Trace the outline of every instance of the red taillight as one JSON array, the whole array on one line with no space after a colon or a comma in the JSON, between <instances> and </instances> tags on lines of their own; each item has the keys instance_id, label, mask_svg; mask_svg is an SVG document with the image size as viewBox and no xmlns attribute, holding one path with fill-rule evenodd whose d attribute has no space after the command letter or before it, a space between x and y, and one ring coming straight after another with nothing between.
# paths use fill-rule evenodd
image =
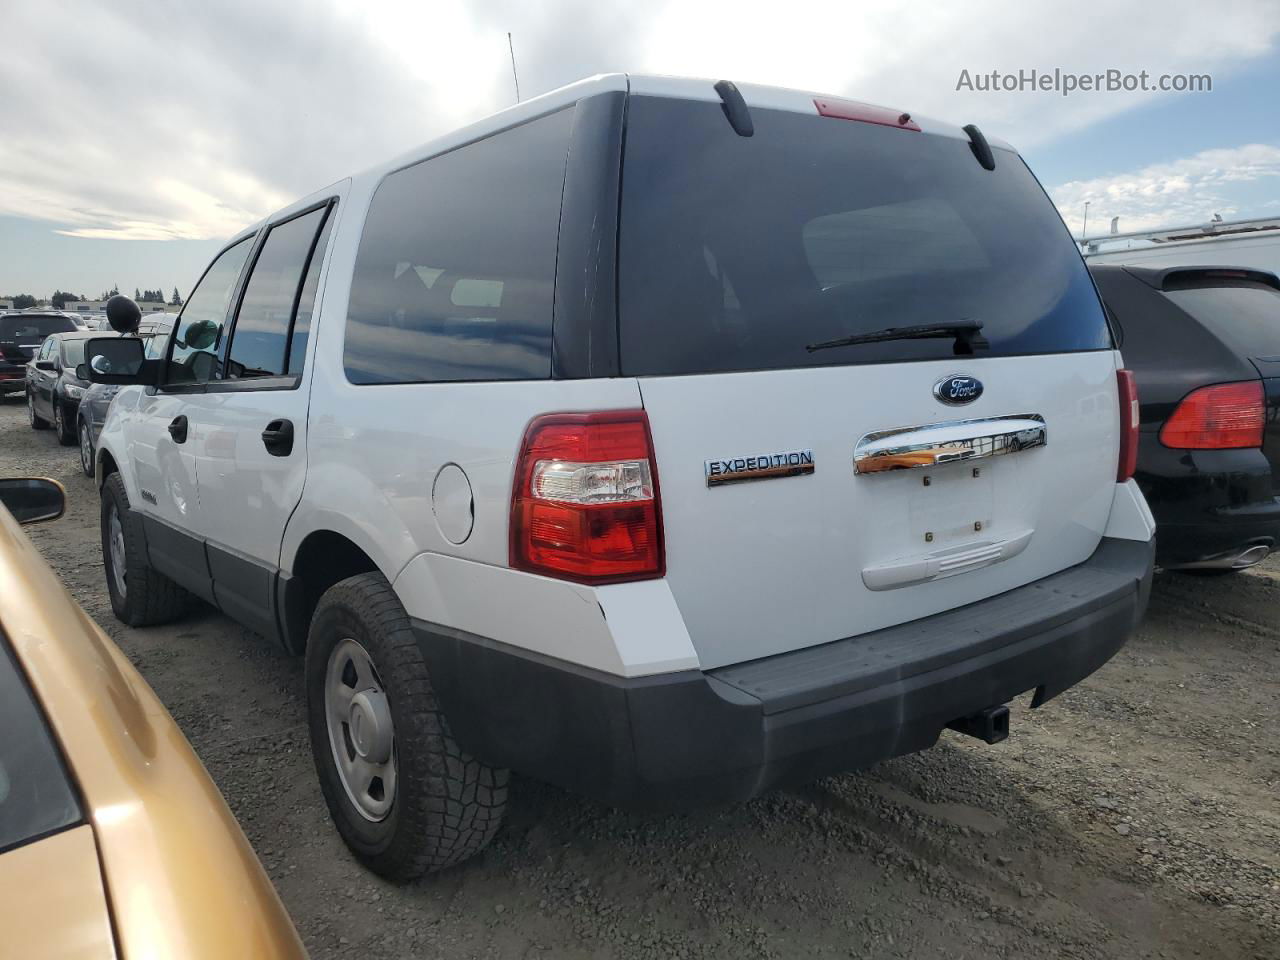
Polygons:
<instances>
[{"instance_id":1,"label":"red taillight","mask_svg":"<svg viewBox=\"0 0 1280 960\"><path fill-rule=\"evenodd\" d=\"M1203 387L1193 391L1183 398L1161 429L1160 440L1163 445L1176 449L1216 449L1262 447L1265 420L1264 397L1261 381L1255 380Z\"/></svg>"},{"instance_id":2,"label":"red taillight","mask_svg":"<svg viewBox=\"0 0 1280 960\"><path fill-rule=\"evenodd\" d=\"M1117 475L1117 482L1124 483L1132 477L1136 469L1140 412L1136 383L1132 370L1120 369L1117 373L1118 392L1120 409L1120 439Z\"/></svg>"},{"instance_id":3,"label":"red taillight","mask_svg":"<svg viewBox=\"0 0 1280 960\"><path fill-rule=\"evenodd\" d=\"M511 517L510 564L515 568L583 582L601 583L663 576L664 565L658 480L647 416L643 410L580 414L554 414L536 418L526 431L515 471Z\"/></svg>"}]
</instances>

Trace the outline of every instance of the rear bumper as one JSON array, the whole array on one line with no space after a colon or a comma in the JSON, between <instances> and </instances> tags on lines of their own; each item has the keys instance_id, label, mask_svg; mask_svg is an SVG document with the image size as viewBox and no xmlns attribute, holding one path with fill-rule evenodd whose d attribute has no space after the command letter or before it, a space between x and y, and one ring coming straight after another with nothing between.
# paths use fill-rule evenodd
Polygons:
<instances>
[{"instance_id":1,"label":"rear bumper","mask_svg":"<svg viewBox=\"0 0 1280 960\"><path fill-rule=\"evenodd\" d=\"M1162 448L1152 438L1144 438L1136 478L1158 523L1156 563L1164 567L1174 567L1195 564L1235 554L1254 544L1280 547L1280 502L1270 462L1260 449L1184 451Z\"/></svg>"},{"instance_id":2,"label":"rear bumper","mask_svg":"<svg viewBox=\"0 0 1280 960\"><path fill-rule=\"evenodd\" d=\"M1153 543L1106 539L1086 563L998 596L952 611L877 632L704 673L696 670L629 679L592 671L419 620L414 627L454 735L464 749L486 760L619 806L662 809L746 799L778 786L861 767L932 746L947 723L1035 689L1035 707L1088 676L1113 656L1129 636L1146 608L1153 563Z\"/></svg>"},{"instance_id":3,"label":"rear bumper","mask_svg":"<svg viewBox=\"0 0 1280 960\"><path fill-rule=\"evenodd\" d=\"M25 366L10 365L0 360L0 394L5 394L25 392L26 384L26 370Z\"/></svg>"}]
</instances>

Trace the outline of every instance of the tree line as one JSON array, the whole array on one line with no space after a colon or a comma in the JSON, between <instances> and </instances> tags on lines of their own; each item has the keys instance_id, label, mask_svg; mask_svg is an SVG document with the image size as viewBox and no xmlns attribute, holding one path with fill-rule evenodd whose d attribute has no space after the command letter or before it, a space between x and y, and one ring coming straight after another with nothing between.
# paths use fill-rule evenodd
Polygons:
<instances>
[{"instance_id":1,"label":"tree line","mask_svg":"<svg viewBox=\"0 0 1280 960\"><path fill-rule=\"evenodd\" d=\"M11 301L14 309L27 309L47 305L56 310L63 310L69 301L84 301L90 299L84 295L58 289L46 300L25 292L9 296L0 295L0 300ZM133 299L140 303L154 303L180 307L184 302L176 286L167 302L163 291L158 288L154 290L141 290L135 288ZM104 291L98 299L105 301L120 293L118 286L113 286L110 290Z\"/></svg>"}]
</instances>

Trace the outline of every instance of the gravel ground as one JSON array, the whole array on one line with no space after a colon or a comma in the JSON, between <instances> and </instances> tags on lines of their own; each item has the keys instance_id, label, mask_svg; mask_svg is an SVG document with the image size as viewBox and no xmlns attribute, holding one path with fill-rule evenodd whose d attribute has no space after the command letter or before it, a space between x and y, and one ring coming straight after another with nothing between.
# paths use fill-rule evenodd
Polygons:
<instances>
[{"instance_id":1,"label":"gravel ground","mask_svg":"<svg viewBox=\"0 0 1280 960\"><path fill-rule=\"evenodd\" d=\"M29 532L73 595L125 650L173 713L235 811L315 958L588 958L910 957L915 958L1280 958L1280 682L1280 561L1220 579L1158 574L1148 621L1126 648L1094 677L1035 712L1015 702L1010 740L992 748L947 732L934 750L729 808L660 817L623 814L526 779L515 780L508 822L488 852L465 866L407 887L393 887L361 869L348 854L330 825L313 772L304 721L301 665L209 608L173 625L134 631L110 614L98 542L96 490L79 472L75 450L28 428L20 403L0 401L0 475L50 475L70 491L68 516Z\"/></svg>"}]
</instances>

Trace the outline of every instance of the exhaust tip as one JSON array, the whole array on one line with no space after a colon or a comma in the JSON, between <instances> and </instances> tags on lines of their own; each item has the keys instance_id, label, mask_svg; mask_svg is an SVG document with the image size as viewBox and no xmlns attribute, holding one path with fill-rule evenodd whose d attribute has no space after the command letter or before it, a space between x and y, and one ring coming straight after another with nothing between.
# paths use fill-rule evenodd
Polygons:
<instances>
[{"instance_id":1,"label":"exhaust tip","mask_svg":"<svg viewBox=\"0 0 1280 960\"><path fill-rule=\"evenodd\" d=\"M1262 561L1270 554L1271 550L1269 546L1264 544L1257 544L1246 549L1237 556L1232 564L1232 569L1243 569L1254 565Z\"/></svg>"}]
</instances>

